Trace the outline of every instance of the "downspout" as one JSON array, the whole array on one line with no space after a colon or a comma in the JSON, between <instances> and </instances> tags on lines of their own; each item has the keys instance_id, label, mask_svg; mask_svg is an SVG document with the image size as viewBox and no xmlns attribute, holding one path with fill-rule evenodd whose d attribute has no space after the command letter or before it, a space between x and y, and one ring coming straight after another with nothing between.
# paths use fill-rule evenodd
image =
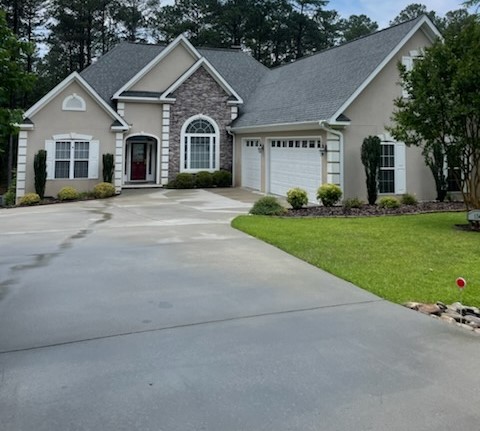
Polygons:
<instances>
[{"instance_id":1,"label":"downspout","mask_svg":"<svg viewBox=\"0 0 480 431\"><path fill-rule=\"evenodd\" d=\"M232 186L236 186L236 163L235 165L236 159L236 138L235 134L232 130L231 126L226 126L226 130L228 134L232 136Z\"/></svg>"},{"instance_id":2,"label":"downspout","mask_svg":"<svg viewBox=\"0 0 480 431\"><path fill-rule=\"evenodd\" d=\"M344 194L345 193L344 186L344 138L343 133L337 130L332 129L327 121L322 120L318 122L321 129L327 132L327 141L328 139L328 132L339 137L340 153L340 186ZM327 149L327 155L328 153L328 147ZM328 159L327 164L328 166Z\"/></svg>"}]
</instances>

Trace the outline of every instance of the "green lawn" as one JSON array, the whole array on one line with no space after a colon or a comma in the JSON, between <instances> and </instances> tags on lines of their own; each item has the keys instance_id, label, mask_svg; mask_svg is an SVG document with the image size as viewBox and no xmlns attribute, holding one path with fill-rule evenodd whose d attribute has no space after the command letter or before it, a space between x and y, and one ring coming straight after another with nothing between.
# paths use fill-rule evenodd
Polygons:
<instances>
[{"instance_id":1,"label":"green lawn","mask_svg":"<svg viewBox=\"0 0 480 431\"><path fill-rule=\"evenodd\" d=\"M466 213L437 213L419 215L360 218L306 218L302 219L253 216L239 216L232 223L233 227L259 238L283 250L386 299L400 303L408 301L430 302L441 301L448 303L460 300L459 292L455 285L455 279L461 275L468 282L463 299L464 304L480 306L480 234L456 230L453 225L466 223Z\"/></svg>"}]
</instances>

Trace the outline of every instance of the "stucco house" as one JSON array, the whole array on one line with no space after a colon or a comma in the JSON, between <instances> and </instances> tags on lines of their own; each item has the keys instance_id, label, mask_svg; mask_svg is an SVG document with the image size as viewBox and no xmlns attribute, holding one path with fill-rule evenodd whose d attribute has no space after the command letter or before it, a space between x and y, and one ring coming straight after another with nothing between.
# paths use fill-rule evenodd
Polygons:
<instances>
[{"instance_id":1,"label":"stucco house","mask_svg":"<svg viewBox=\"0 0 480 431\"><path fill-rule=\"evenodd\" d=\"M393 109L393 100L402 94L397 67L398 61L410 66L423 49L440 35L429 19L424 16L277 68L268 69L239 49L194 48L183 35L167 45L121 43L82 72L71 74L26 112L20 128L17 173L17 198L34 190L33 157L38 150L46 148L48 177L45 195L56 195L62 186L71 185L81 191L91 190L102 178L102 153L115 154L115 187L119 193L123 188L144 185L163 187L180 172L214 171L220 169L232 171L235 185L284 196L289 188L298 186L308 190L310 201L315 201L315 193L320 184L328 182L340 185L346 197L366 197L364 169L360 159L360 146L367 135L379 135L382 141L382 165L380 179L380 194L414 193L422 200L435 199L434 182L419 150L394 141L386 131Z\"/></svg>"}]
</instances>

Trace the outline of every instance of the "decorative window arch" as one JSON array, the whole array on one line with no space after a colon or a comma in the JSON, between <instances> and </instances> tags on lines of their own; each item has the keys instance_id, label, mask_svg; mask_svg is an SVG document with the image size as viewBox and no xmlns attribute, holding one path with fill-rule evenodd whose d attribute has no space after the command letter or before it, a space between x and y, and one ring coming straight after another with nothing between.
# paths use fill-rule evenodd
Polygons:
<instances>
[{"instance_id":1,"label":"decorative window arch","mask_svg":"<svg viewBox=\"0 0 480 431\"><path fill-rule=\"evenodd\" d=\"M73 94L66 97L63 101L62 106L62 110L67 111L85 111L86 109L86 103L84 99L80 96L75 93L73 93Z\"/></svg>"},{"instance_id":2,"label":"decorative window arch","mask_svg":"<svg viewBox=\"0 0 480 431\"><path fill-rule=\"evenodd\" d=\"M219 127L214 120L204 115L196 115L186 120L182 127L181 134L181 164L180 171L188 172L209 171L214 171L219 169L220 151Z\"/></svg>"}]
</instances>

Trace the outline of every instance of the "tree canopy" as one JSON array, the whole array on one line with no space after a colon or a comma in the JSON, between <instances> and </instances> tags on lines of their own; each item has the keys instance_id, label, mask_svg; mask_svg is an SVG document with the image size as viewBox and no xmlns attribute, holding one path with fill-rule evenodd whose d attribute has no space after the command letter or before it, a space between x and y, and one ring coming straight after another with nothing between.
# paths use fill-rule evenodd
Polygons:
<instances>
[{"instance_id":1,"label":"tree canopy","mask_svg":"<svg viewBox=\"0 0 480 431\"><path fill-rule=\"evenodd\" d=\"M480 208L480 79L480 61L480 23L478 17L472 16L464 21L461 27L453 26L445 32L444 41L438 40L431 47L426 49L422 58L416 62L412 70L408 72L404 67L400 67L402 80L409 97L395 100L396 111L393 116L395 124L391 129L392 136L408 144L421 147L427 164L432 169L437 185L437 193L446 188L444 172L446 164L453 168L458 168L456 178L462 192L467 208Z\"/></svg>"}]
</instances>

